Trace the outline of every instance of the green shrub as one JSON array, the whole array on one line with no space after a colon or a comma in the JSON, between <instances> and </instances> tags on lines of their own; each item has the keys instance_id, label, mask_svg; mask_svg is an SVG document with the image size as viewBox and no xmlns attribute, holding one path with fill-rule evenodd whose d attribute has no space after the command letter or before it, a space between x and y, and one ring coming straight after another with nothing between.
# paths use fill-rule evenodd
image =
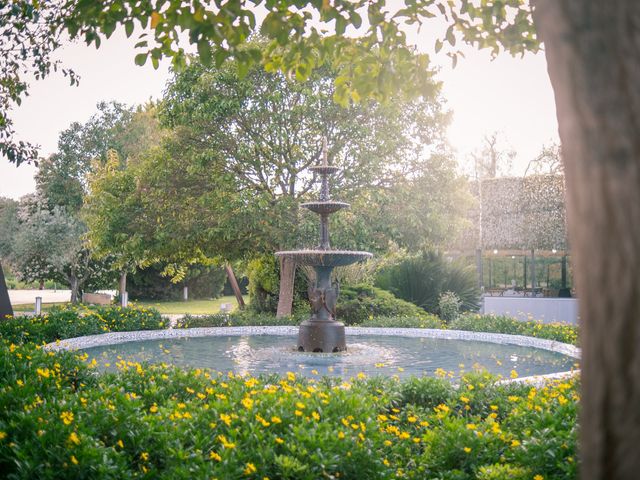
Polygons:
<instances>
[{"instance_id":1,"label":"green shrub","mask_svg":"<svg viewBox=\"0 0 640 480\"><path fill-rule=\"evenodd\" d=\"M447 291L440 294L438 302L438 314L445 324L447 324L453 321L459 317L462 304L462 302L454 292Z\"/></svg>"},{"instance_id":2,"label":"green shrub","mask_svg":"<svg viewBox=\"0 0 640 480\"><path fill-rule=\"evenodd\" d=\"M471 314L467 314L460 317L449 325L451 329L464 330L470 331L499 333L529 336L553 340L574 345L578 344L578 327L559 323L554 323L546 324L541 322L529 321L521 321L511 317L503 316Z\"/></svg>"},{"instance_id":3,"label":"green shrub","mask_svg":"<svg viewBox=\"0 0 640 480\"><path fill-rule=\"evenodd\" d=\"M501 464L497 463L492 465L482 466L478 470L477 480L530 480L532 476L529 469L518 466L514 466L509 464Z\"/></svg>"},{"instance_id":4,"label":"green shrub","mask_svg":"<svg viewBox=\"0 0 640 480\"><path fill-rule=\"evenodd\" d=\"M426 317L425 312L410 303L397 298L392 294L384 290L368 285L356 285L341 288L336 310L337 319L348 325L361 324L371 319L378 317L410 317L417 318Z\"/></svg>"},{"instance_id":5,"label":"green shrub","mask_svg":"<svg viewBox=\"0 0 640 480\"><path fill-rule=\"evenodd\" d=\"M247 311L238 311L227 314L197 315L199 316L186 315L178 320L175 326L177 328L215 327L238 326L268 326L291 325L298 325L304 318L289 316L278 318L274 315L269 313L257 313L249 310Z\"/></svg>"},{"instance_id":6,"label":"green shrub","mask_svg":"<svg viewBox=\"0 0 640 480\"><path fill-rule=\"evenodd\" d=\"M0 322L0 337L15 343L33 342L38 344L51 342L56 340L103 333L113 331L126 331L159 329L166 327L166 322L156 310L133 307L123 308L115 306L88 308L90 307L69 305L62 307L55 307L40 316L18 316Z\"/></svg>"},{"instance_id":7,"label":"green shrub","mask_svg":"<svg viewBox=\"0 0 640 480\"><path fill-rule=\"evenodd\" d=\"M411 478L418 479L501 479L505 475L562 480L576 479L576 429L578 386L576 380L552 382L542 389L521 385L516 395L511 387L497 385L480 374L456 387L433 381L414 381L413 387L392 379L310 380L295 375L259 377L224 375L200 369L191 370L120 362L118 373L98 374L80 353L49 353L30 343L19 347L0 340L0 469L7 478L88 478L103 479L126 478L292 478L301 480L322 478L365 479ZM490 413L476 409L475 396L490 398ZM404 401L398 402L398 392L404 392Z\"/></svg>"},{"instance_id":8,"label":"green shrub","mask_svg":"<svg viewBox=\"0 0 640 480\"><path fill-rule=\"evenodd\" d=\"M250 261L247 268L247 272L249 283L248 288L250 299L249 308L255 312L260 313L276 313L277 309L279 294L280 274L280 269L278 259L273 255L269 254L258 257ZM307 282L306 276L302 270L298 268L295 275L293 309L294 313L308 311Z\"/></svg>"},{"instance_id":9,"label":"green shrub","mask_svg":"<svg viewBox=\"0 0 640 480\"><path fill-rule=\"evenodd\" d=\"M443 328L443 324L437 316L422 313L422 315L412 317L408 316L404 317L372 317L365 320L361 323L353 326L366 327L395 328L420 328L439 329Z\"/></svg>"},{"instance_id":10,"label":"green shrub","mask_svg":"<svg viewBox=\"0 0 640 480\"><path fill-rule=\"evenodd\" d=\"M428 312L438 315L439 299L441 294L448 291L455 293L461 302L461 311L468 311L477 310L480 293L477 284L473 267L461 265L457 263L447 261L441 254L433 252L424 252L424 253L403 259L398 264L387 267L381 270L376 279L375 285L389 291L399 298L413 303Z\"/></svg>"},{"instance_id":11,"label":"green shrub","mask_svg":"<svg viewBox=\"0 0 640 480\"><path fill-rule=\"evenodd\" d=\"M403 405L410 404L428 409L432 409L439 405L448 403L455 395L455 390L450 382L442 378L426 377L412 377L402 382L399 388Z\"/></svg>"}]
</instances>

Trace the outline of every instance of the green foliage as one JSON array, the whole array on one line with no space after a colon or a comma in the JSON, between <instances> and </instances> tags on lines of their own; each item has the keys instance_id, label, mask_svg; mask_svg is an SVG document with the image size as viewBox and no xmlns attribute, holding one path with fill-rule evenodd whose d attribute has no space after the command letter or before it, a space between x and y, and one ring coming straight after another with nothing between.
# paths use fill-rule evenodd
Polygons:
<instances>
[{"instance_id":1,"label":"green foliage","mask_svg":"<svg viewBox=\"0 0 640 480\"><path fill-rule=\"evenodd\" d=\"M220 297L227 276L222 268L213 266L191 265L184 279L177 283L172 282L169 277L161 275L163 268L153 265L139 270L132 274L128 275L128 290L130 299L143 300L175 300L183 298L183 287L187 285L189 299L210 299Z\"/></svg>"},{"instance_id":2,"label":"green foliage","mask_svg":"<svg viewBox=\"0 0 640 480\"><path fill-rule=\"evenodd\" d=\"M124 308L118 307L92 307L76 306L54 307L45 314L38 316L18 316L0 322L0 337L14 343L32 342L37 344L48 343L58 340L113 331L124 331L149 330L165 328L167 324L157 311L149 309L140 309L133 307Z\"/></svg>"},{"instance_id":3,"label":"green foliage","mask_svg":"<svg viewBox=\"0 0 640 480\"><path fill-rule=\"evenodd\" d=\"M428 312L438 314L439 296L445 292L453 292L461 300L461 311L476 310L478 306L479 292L472 267L466 267L446 260L442 254L434 252L425 252L419 255L410 256L402 260L397 264L383 269L379 274L376 280L377 286L391 292L396 296L419 306Z\"/></svg>"},{"instance_id":4,"label":"green foliage","mask_svg":"<svg viewBox=\"0 0 640 480\"><path fill-rule=\"evenodd\" d=\"M412 377L402 382L399 387L400 399L398 406L403 406L410 405L427 409L442 404L446 404L455 398L456 391L449 380L441 378L425 377Z\"/></svg>"},{"instance_id":5,"label":"green foliage","mask_svg":"<svg viewBox=\"0 0 640 480\"><path fill-rule=\"evenodd\" d=\"M49 353L30 344L19 346L0 341L0 470L10 478L220 478L280 478L313 479L327 477L380 479L395 478L501 479L508 474L568 480L576 478L576 427L578 388L576 380L553 382L541 389L521 384L517 392L510 386L496 385L489 375L479 374L470 382L463 380L458 387L437 379L412 379L409 386L395 379L306 380L295 375L255 377L118 362L118 373L99 374L85 356L73 352ZM476 395L489 399L489 412L476 408Z\"/></svg>"},{"instance_id":6,"label":"green foliage","mask_svg":"<svg viewBox=\"0 0 640 480\"><path fill-rule=\"evenodd\" d=\"M511 317L503 316L471 314L466 314L451 323L449 327L452 329L483 332L490 332L529 336L548 339L570 344L578 345L578 330L576 326L558 323L545 323L533 321L520 321Z\"/></svg>"},{"instance_id":7,"label":"green foliage","mask_svg":"<svg viewBox=\"0 0 640 480\"><path fill-rule=\"evenodd\" d=\"M267 254L255 258L248 263L247 270L247 274L249 281L248 288L250 299L249 307L252 311L258 313L276 313L279 294L280 272L279 262L273 254ZM294 312L304 312L308 311L307 288L307 277L301 269L296 269L296 273L294 287Z\"/></svg>"},{"instance_id":8,"label":"green foliage","mask_svg":"<svg viewBox=\"0 0 640 480\"><path fill-rule=\"evenodd\" d=\"M459 317L460 313L461 301L455 293L448 291L439 294L438 305L438 312L440 317L447 325Z\"/></svg>"},{"instance_id":9,"label":"green foliage","mask_svg":"<svg viewBox=\"0 0 640 480\"><path fill-rule=\"evenodd\" d=\"M388 292L369 285L354 285L341 288L336 310L336 318L347 325L364 324L368 321L380 317L403 317L410 318L412 323L416 321L428 324L433 319L414 305L398 298Z\"/></svg>"}]
</instances>

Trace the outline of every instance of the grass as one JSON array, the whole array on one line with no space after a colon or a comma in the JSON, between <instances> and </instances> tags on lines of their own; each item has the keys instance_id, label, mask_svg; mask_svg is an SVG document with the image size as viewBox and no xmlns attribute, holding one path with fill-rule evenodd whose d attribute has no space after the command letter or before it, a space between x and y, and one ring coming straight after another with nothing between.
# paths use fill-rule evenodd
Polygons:
<instances>
[{"instance_id":1,"label":"grass","mask_svg":"<svg viewBox=\"0 0 640 480\"><path fill-rule=\"evenodd\" d=\"M35 303L30 304L23 304L13 305L14 312L35 312ZM56 306L61 306L67 304L67 302L60 303L42 303L42 311L48 311L52 308Z\"/></svg>"},{"instance_id":2,"label":"grass","mask_svg":"<svg viewBox=\"0 0 640 480\"><path fill-rule=\"evenodd\" d=\"M193 315L219 313L221 304L228 303L232 305L232 310L237 309L237 304L235 296L225 296L212 300L166 301L153 302L141 301L132 301L131 303L137 306L147 308L153 308L157 310L162 314L191 314ZM246 297L244 301L249 301Z\"/></svg>"},{"instance_id":3,"label":"grass","mask_svg":"<svg viewBox=\"0 0 640 480\"><path fill-rule=\"evenodd\" d=\"M232 311L236 310L237 304L235 296L225 296L211 300L166 301L160 301L156 302L150 301L131 301L130 303L136 306L147 308L153 308L157 310L162 314L189 314L193 315L206 314L214 314L220 312L220 307L222 303L228 303L232 304ZM13 306L14 312L34 312L35 308L35 304L22 304ZM42 310L47 311L56 306L66 305L67 303L43 303ZM245 303L249 299L245 297Z\"/></svg>"}]
</instances>

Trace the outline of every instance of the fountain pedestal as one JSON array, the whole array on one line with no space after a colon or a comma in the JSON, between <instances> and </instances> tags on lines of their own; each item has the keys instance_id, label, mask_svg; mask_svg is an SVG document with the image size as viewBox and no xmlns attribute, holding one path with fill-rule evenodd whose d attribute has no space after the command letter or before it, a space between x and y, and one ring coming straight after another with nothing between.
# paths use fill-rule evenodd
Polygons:
<instances>
[{"instance_id":1,"label":"fountain pedestal","mask_svg":"<svg viewBox=\"0 0 640 480\"><path fill-rule=\"evenodd\" d=\"M346 351L345 328L343 323L336 321L336 307L339 291L339 285L331 283L331 275L334 268L338 266L345 266L369 258L373 255L368 252L331 250L329 240L328 219L329 215L349 206L349 204L330 200L327 176L340 170L327 164L326 141L323 146L323 165L311 167L312 171L322 176L322 185L320 197L320 201L303 203L302 206L320 215L321 219L320 232L320 245L316 249L275 252L277 256L292 259L296 264L312 266L316 274L315 284L308 291L309 299L312 309L312 314L311 318L302 322L299 330L297 347L299 351L312 352L339 352Z\"/></svg>"}]
</instances>

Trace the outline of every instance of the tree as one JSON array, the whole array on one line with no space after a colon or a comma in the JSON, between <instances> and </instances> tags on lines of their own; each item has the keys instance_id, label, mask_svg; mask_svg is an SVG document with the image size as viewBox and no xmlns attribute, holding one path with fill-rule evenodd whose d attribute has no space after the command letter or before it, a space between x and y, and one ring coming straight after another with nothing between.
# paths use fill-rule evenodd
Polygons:
<instances>
[{"instance_id":1,"label":"tree","mask_svg":"<svg viewBox=\"0 0 640 480\"><path fill-rule=\"evenodd\" d=\"M51 279L69 284L71 291L71 300L74 304L79 301L83 287L93 278L104 275L106 271L105 266L91 261L91 253L85 244L83 237L86 228L82 222L61 207L54 207L51 211L46 208L40 208L26 217L17 231L10 260L20 278L25 281L40 281L46 279Z\"/></svg>"},{"instance_id":2,"label":"tree","mask_svg":"<svg viewBox=\"0 0 640 480\"><path fill-rule=\"evenodd\" d=\"M262 241L253 251L270 251L317 243L317 217L299 212L301 200L309 199L317 185L307 169L318 162L323 138L328 138L330 162L344 169L334 180L334 197L350 200L376 190L393 204L393 192L408 191L418 178L435 177L427 168L437 166L438 173L454 169L449 157L441 153L437 161L430 162L431 157L445 150L443 128L448 119L437 98L438 87L434 82L431 96L410 100L399 98L393 104L385 105L370 101L344 109L334 103L333 73L323 68L303 82L292 81L279 74L253 68L241 79L234 63L229 61L218 68L195 64L176 74L167 91L159 113L167 126L176 134L165 148L172 156L184 158L177 165L180 170L166 176L173 181L184 176L185 161L192 169L206 169L217 178L216 185L234 197L240 191L254 199L249 201L260 223L254 231L262 232ZM385 247L391 230L374 206L367 204L372 224L358 223L367 230L377 231L377 248ZM285 263L281 269L283 273L280 313L289 313L295 267ZM190 211L183 206L192 203L197 190L184 188L173 197L175 207L185 219ZM193 224L227 208L224 204L208 202L211 213L203 215L199 210ZM374 243L365 235L350 235L349 243L369 244ZM210 185L203 183L200 195L209 195ZM453 181L438 186L437 191L442 194ZM237 219L232 217L234 222L227 227L231 233L237 228ZM252 215L246 204L241 217ZM434 235L418 235L422 240L432 240ZM343 225L352 230L352 226L338 220L337 226ZM175 187L163 185L172 191ZM182 197L184 191L189 199Z\"/></svg>"},{"instance_id":3,"label":"tree","mask_svg":"<svg viewBox=\"0 0 640 480\"><path fill-rule=\"evenodd\" d=\"M498 132L493 132L484 136L482 147L478 150L471 154L474 164L474 172L477 179L495 178L498 176L503 176L507 175L511 169L513 158L517 155L515 151L502 145Z\"/></svg>"}]
</instances>

